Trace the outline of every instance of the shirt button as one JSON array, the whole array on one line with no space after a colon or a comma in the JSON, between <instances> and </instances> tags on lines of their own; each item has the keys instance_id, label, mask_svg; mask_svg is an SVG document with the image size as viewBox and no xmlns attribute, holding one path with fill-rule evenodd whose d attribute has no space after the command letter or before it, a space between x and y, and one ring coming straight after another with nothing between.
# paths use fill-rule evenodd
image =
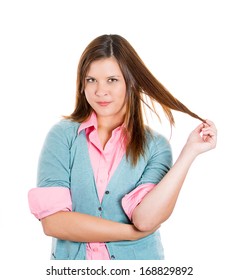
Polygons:
<instances>
[{"instance_id":1,"label":"shirt button","mask_svg":"<svg viewBox=\"0 0 238 280\"><path fill-rule=\"evenodd\" d=\"M109 194L109 191L106 191L105 194Z\"/></svg>"},{"instance_id":2,"label":"shirt button","mask_svg":"<svg viewBox=\"0 0 238 280\"><path fill-rule=\"evenodd\" d=\"M115 259L115 256L113 255L111 255L111 259Z\"/></svg>"},{"instance_id":3,"label":"shirt button","mask_svg":"<svg viewBox=\"0 0 238 280\"><path fill-rule=\"evenodd\" d=\"M98 210L101 211L102 211L102 207L98 207Z\"/></svg>"}]
</instances>

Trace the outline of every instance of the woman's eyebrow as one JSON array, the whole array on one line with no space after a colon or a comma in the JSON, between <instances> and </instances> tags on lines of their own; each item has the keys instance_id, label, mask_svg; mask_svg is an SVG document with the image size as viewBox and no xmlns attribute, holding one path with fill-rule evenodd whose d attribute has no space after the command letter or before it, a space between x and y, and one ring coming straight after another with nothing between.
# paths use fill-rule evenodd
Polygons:
<instances>
[{"instance_id":1,"label":"woman's eyebrow","mask_svg":"<svg viewBox=\"0 0 238 280\"><path fill-rule=\"evenodd\" d=\"M106 78L117 78L122 76L119 75L111 75Z\"/></svg>"},{"instance_id":2,"label":"woman's eyebrow","mask_svg":"<svg viewBox=\"0 0 238 280\"><path fill-rule=\"evenodd\" d=\"M118 78L122 76L120 75L116 74L118 75L112 75L105 77L108 78ZM91 75L87 75L87 76L84 77L86 78L95 78L95 77Z\"/></svg>"}]
</instances>

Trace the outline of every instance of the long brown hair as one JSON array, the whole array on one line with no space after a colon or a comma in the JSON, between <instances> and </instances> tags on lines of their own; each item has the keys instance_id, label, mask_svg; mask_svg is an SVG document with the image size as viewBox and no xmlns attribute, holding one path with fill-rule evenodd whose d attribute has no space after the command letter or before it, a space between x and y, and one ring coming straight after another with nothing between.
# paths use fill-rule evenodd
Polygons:
<instances>
[{"instance_id":1,"label":"long brown hair","mask_svg":"<svg viewBox=\"0 0 238 280\"><path fill-rule=\"evenodd\" d=\"M205 121L201 118L192 112L169 92L154 76L145 65L134 49L126 39L118 35L103 35L94 39L86 48L82 54L78 66L77 73L76 96L76 102L74 112L65 118L78 122L83 122L91 115L92 109L88 103L84 94L85 78L90 65L93 61L105 58L115 57L120 67L126 83L127 93L127 108L124 122L126 130L126 153L131 159L133 164L136 164L139 156L144 154L146 145L146 131L142 111L142 104L145 104L159 117L154 105L157 101L161 106L171 125L173 125L175 121L171 110L177 110L188 114L193 117ZM151 104L149 104L144 97L149 97Z\"/></svg>"}]
</instances>

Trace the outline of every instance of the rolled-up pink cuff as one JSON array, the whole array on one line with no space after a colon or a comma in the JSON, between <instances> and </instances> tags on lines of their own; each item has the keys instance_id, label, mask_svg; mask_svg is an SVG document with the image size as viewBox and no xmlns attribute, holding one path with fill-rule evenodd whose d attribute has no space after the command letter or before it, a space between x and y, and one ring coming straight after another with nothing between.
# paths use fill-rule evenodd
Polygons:
<instances>
[{"instance_id":1,"label":"rolled-up pink cuff","mask_svg":"<svg viewBox=\"0 0 238 280\"><path fill-rule=\"evenodd\" d=\"M71 198L70 191L68 188L64 187L37 187L39 188L34 188L29 191L28 196L28 200L31 213L39 220L45 217L55 213L59 211L72 211L72 202Z\"/></svg>"},{"instance_id":2,"label":"rolled-up pink cuff","mask_svg":"<svg viewBox=\"0 0 238 280\"><path fill-rule=\"evenodd\" d=\"M132 215L134 210L138 204L142 201L145 195L152 190L155 185L156 184L151 183L147 183L139 186L136 188L131 192L123 197L122 201L122 205L123 209L130 220L132 219Z\"/></svg>"}]
</instances>

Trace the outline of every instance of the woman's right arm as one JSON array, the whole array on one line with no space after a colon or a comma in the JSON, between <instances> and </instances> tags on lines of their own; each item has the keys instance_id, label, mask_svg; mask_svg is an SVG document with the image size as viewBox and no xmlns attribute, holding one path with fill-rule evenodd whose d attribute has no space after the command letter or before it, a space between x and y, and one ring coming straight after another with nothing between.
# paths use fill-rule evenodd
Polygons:
<instances>
[{"instance_id":1,"label":"woman's right arm","mask_svg":"<svg viewBox=\"0 0 238 280\"><path fill-rule=\"evenodd\" d=\"M31 212L36 218L42 222L43 229L46 235L69 241L82 242L101 242L127 240L135 240L147 236L150 232L143 233L134 227L134 225L120 223L90 215L72 211L72 203L70 191L68 188L62 187L37 187L39 188L34 188L29 191L28 196L29 204Z\"/></svg>"},{"instance_id":2,"label":"woman's right arm","mask_svg":"<svg viewBox=\"0 0 238 280\"><path fill-rule=\"evenodd\" d=\"M150 232L142 233L132 225L119 223L88 215L76 212L66 211L63 209L72 210L71 203L71 199L69 190L70 186L70 152L72 139L77 135L78 127L73 124L62 122L55 125L49 132L46 138L40 157L38 167L37 190L33 190L29 192L29 199L31 211L42 223L43 229L46 235L52 236L61 239L79 242L101 242L127 240L135 240L147 236Z\"/></svg>"},{"instance_id":3,"label":"woman's right arm","mask_svg":"<svg viewBox=\"0 0 238 280\"><path fill-rule=\"evenodd\" d=\"M55 237L59 239L72 241L75 242L108 242L113 241L132 240L136 240L146 236L153 232L142 232L136 229L133 225L120 223L89 215L76 212L65 212L61 211L45 217L41 221L44 232L47 236Z\"/></svg>"}]
</instances>

